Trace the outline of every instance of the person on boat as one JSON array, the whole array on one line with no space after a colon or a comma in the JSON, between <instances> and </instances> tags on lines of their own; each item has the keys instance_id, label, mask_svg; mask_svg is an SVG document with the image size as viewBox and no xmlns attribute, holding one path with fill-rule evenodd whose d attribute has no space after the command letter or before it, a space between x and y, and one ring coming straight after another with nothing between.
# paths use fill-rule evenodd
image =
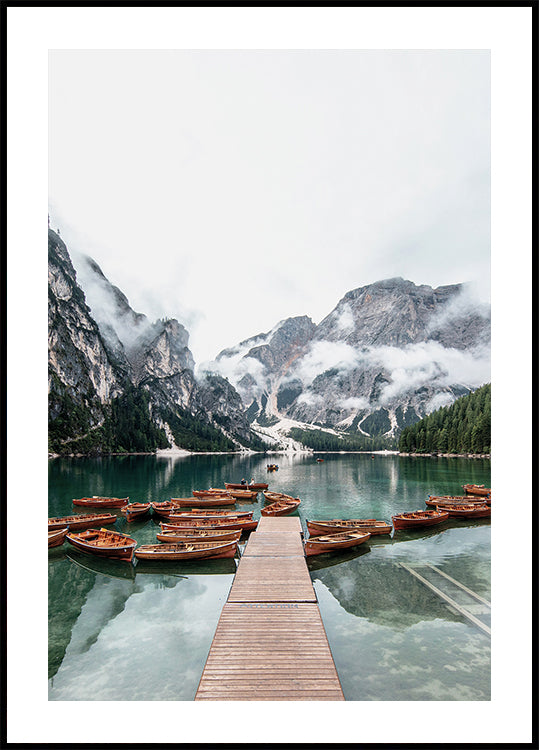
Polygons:
<instances>
[{"instance_id":1,"label":"person on boat","mask_svg":"<svg viewBox=\"0 0 539 750\"><path fill-rule=\"evenodd\" d=\"M244 485L246 484L246 482L245 478L242 478L241 480L241 484Z\"/></svg>"}]
</instances>

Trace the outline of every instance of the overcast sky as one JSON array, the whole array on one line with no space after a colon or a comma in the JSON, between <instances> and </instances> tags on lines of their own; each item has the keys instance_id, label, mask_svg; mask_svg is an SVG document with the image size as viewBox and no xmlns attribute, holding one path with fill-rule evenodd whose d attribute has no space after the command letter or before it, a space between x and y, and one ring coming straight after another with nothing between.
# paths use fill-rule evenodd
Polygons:
<instances>
[{"instance_id":1,"label":"overcast sky","mask_svg":"<svg viewBox=\"0 0 539 750\"><path fill-rule=\"evenodd\" d=\"M124 51L57 50L49 55L49 204L52 228L59 228L76 264L76 252L89 253L100 265L105 275L127 295L133 308L153 318L165 315L178 318L190 331L190 346L198 364L251 335L270 330L282 318L307 314L318 324L348 290L395 275L432 286L474 281L482 300L490 298L490 52L455 50L413 51Z\"/></svg>"}]
</instances>

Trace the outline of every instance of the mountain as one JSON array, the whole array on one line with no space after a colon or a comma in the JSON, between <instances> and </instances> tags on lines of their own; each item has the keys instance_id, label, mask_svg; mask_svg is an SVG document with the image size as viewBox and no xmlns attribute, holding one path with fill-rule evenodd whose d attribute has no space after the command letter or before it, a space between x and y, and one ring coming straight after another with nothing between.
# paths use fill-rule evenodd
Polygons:
<instances>
[{"instance_id":1,"label":"mountain","mask_svg":"<svg viewBox=\"0 0 539 750\"><path fill-rule=\"evenodd\" d=\"M158 448L179 447L195 450L229 450L245 447L261 447L260 439L252 432L240 397L226 379L217 374L207 373L196 379L194 372L194 359L188 347L189 333L176 319L163 319L152 322L144 315L133 310L124 294L109 282L97 264L89 257L80 262L85 291L81 287L66 246L57 233L49 229L48 241L49 291L49 435L50 451L57 453L101 453L123 451L152 451Z\"/></svg>"},{"instance_id":2,"label":"mountain","mask_svg":"<svg viewBox=\"0 0 539 750\"><path fill-rule=\"evenodd\" d=\"M279 440L293 428L322 428L338 435L377 437L394 440L404 428L437 408L448 404L490 380L490 309L475 300L468 285L458 284L434 288L398 278L391 278L349 291L317 326L309 317L290 318L280 322L270 332L260 334L220 353L207 369L226 376L239 392L255 430Z\"/></svg>"}]
</instances>

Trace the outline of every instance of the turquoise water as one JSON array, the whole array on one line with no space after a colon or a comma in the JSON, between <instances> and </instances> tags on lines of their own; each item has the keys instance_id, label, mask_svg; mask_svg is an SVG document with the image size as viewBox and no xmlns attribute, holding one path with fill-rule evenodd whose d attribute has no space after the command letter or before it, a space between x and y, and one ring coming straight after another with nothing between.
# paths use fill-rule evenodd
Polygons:
<instances>
[{"instance_id":1,"label":"turquoise water","mask_svg":"<svg viewBox=\"0 0 539 750\"><path fill-rule=\"evenodd\" d=\"M490 520L457 521L424 530L374 537L357 549L308 558L308 565L346 700L490 700L490 638L481 628L415 576L414 571L485 625L490 626L489 608L454 582L490 602ZM163 564L98 560L67 545L49 550L49 700L193 700L218 620L234 577L237 560L194 561ZM177 457L132 456L95 459L53 459L49 461L49 516L73 514L72 498L93 495L128 497L133 501L159 500L190 495L192 491L246 478L269 482L271 489L302 498L297 514L306 532L305 518L374 517L388 521L395 512L425 508L427 494L462 494L461 485L468 482L490 485L490 461L485 459L412 458L391 455L325 454L323 464L305 455L271 457L280 467L276 473L266 473L267 455L233 456L220 455ZM154 542L158 524L151 517L128 524L121 516L113 528L130 533L140 544ZM237 502L236 509L252 509L257 519L264 501L261 494L256 502Z\"/></svg>"}]
</instances>

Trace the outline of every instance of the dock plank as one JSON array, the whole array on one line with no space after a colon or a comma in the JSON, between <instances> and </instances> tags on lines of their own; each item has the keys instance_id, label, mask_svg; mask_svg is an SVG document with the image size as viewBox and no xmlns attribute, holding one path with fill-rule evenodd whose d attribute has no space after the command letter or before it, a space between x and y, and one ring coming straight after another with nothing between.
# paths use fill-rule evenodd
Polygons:
<instances>
[{"instance_id":1,"label":"dock plank","mask_svg":"<svg viewBox=\"0 0 539 750\"><path fill-rule=\"evenodd\" d=\"M289 516L280 517L262 516L258 522L257 531L260 532L291 533L302 533L302 529L301 522L299 517Z\"/></svg>"},{"instance_id":2,"label":"dock plank","mask_svg":"<svg viewBox=\"0 0 539 750\"><path fill-rule=\"evenodd\" d=\"M228 602L223 609L196 696L196 700L206 699L223 700L345 700L342 691L317 604L300 603L297 608L248 608ZM297 618L302 625L287 632L287 625L293 626ZM223 662L222 651L228 652L228 659ZM314 654L317 664L312 664Z\"/></svg>"},{"instance_id":3,"label":"dock plank","mask_svg":"<svg viewBox=\"0 0 539 750\"><path fill-rule=\"evenodd\" d=\"M294 557L254 557L242 557L238 566L228 599L229 602L316 602L316 597L310 576L304 558Z\"/></svg>"},{"instance_id":4,"label":"dock plank","mask_svg":"<svg viewBox=\"0 0 539 750\"><path fill-rule=\"evenodd\" d=\"M266 557L271 556L293 556L304 557L304 550L301 538L298 533L288 533L280 534L273 532L256 532L251 533L242 557L257 556L262 556Z\"/></svg>"},{"instance_id":5,"label":"dock plank","mask_svg":"<svg viewBox=\"0 0 539 750\"><path fill-rule=\"evenodd\" d=\"M222 611L198 688L195 700L288 701L343 701L344 697L319 610L303 550L300 519L293 517L262 517L256 532L251 535L238 566L228 599Z\"/></svg>"}]
</instances>

